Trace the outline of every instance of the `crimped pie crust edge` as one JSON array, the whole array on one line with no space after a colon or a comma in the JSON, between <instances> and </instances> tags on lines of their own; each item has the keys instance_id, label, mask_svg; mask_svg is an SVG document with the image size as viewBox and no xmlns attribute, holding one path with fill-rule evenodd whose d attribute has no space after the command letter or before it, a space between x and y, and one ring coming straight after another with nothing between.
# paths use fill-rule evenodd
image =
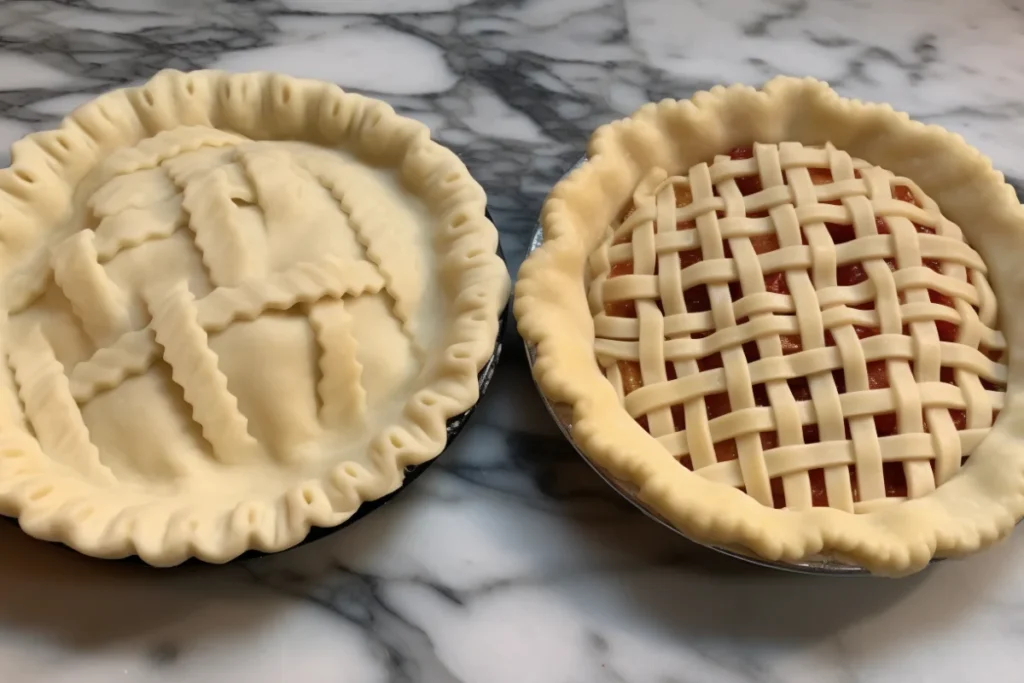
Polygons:
<instances>
[{"instance_id":1,"label":"crimped pie crust edge","mask_svg":"<svg viewBox=\"0 0 1024 683\"><path fill-rule=\"evenodd\" d=\"M588 456L640 490L641 498L687 534L705 543L747 547L768 560L795 561L817 554L831 555L882 574L902 575L923 568L932 557L970 554L1006 535L1024 513L1024 450L1020 383L1024 322L1012 313L1013 295L1024 283L1013 257L1024 251L1024 208L991 162L956 134L914 121L888 106L842 98L819 80L778 77L759 90L744 86L717 87L686 100L647 104L630 117L599 128L590 139L587 161L554 188L541 211L544 242L523 264L516 287L515 312L522 337L537 348L536 379L549 399L572 406L574 440ZM987 262L991 284L1004 307L1001 321L1010 354L1006 405L999 419L958 476L924 497L858 516L823 507L799 512L767 508L737 489L704 480L680 465L622 409L593 356L594 329L583 286L586 259L646 171L655 166L677 171L749 142L797 141L810 146L831 143L852 155L914 180L943 210Z\"/></svg>"},{"instance_id":2,"label":"crimped pie crust edge","mask_svg":"<svg viewBox=\"0 0 1024 683\"><path fill-rule=\"evenodd\" d=\"M107 92L72 112L58 129L31 134L13 144L11 167L0 171L0 239L3 243L1 267L9 277L12 261L55 239L54 231L69 208L76 185L112 151L182 125L199 125L232 130L255 139L308 139L313 142L348 143L360 154L381 154L377 160L399 167L433 214L439 229L439 271L451 282L444 289L459 293L449 300L450 323L445 338L447 349L429 366L431 374L405 404L399 421L375 436L371 446L373 468L337 466L269 501L252 501L266 511L253 526L245 504L203 519L168 518L163 506L135 506L112 511L105 523L80 524L75 515L93 500L105 511L104 490L51 464L21 425L20 407L6 374L0 395L0 513L17 517L22 527L33 536L66 544L87 555L112 558L136 554L151 565L170 566L192 557L220 564L248 550L280 551L301 541L313 526L337 526L354 513L362 502L378 498L400 487L404 468L435 458L447 444L446 420L471 408L479 398L478 373L492 354L501 312L508 298L509 276L497 252L498 232L485 216L486 194L454 153L431 140L426 126L395 113L385 102L347 92L332 84L269 73L183 72L166 69L141 86Z\"/></svg>"}]
</instances>

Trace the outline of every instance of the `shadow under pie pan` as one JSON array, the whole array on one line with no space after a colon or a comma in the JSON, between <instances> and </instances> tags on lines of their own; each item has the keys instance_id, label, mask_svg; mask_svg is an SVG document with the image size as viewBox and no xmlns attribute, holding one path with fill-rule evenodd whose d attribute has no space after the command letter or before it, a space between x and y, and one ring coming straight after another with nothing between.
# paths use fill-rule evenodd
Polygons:
<instances>
[{"instance_id":1,"label":"shadow under pie pan","mask_svg":"<svg viewBox=\"0 0 1024 683\"><path fill-rule=\"evenodd\" d=\"M870 572L861 567L843 562L824 556L813 556L801 562L791 562L773 561L758 557L744 548L724 547L703 543L685 534L639 497L635 486L616 477L603 466L586 455L573 439L571 410L568 406L555 404L537 387L545 405L560 430L576 451L591 468L614 490L650 518L670 529L689 541L732 558L763 567L797 574L839 576L875 576ZM543 228L538 225L529 245L528 253L533 252L543 243ZM529 364L532 370L537 357L537 349L527 341L525 345ZM570 171L583 164L586 159L581 159ZM940 562L944 558L936 557L929 564Z\"/></svg>"},{"instance_id":2,"label":"shadow under pie pan","mask_svg":"<svg viewBox=\"0 0 1024 683\"><path fill-rule=\"evenodd\" d=\"M449 419L446 426L447 438L445 447L437 456L418 465L407 467L401 485L393 491L375 500L363 502L351 516L339 525L331 527L311 527L309 532L303 540L291 547L275 553L267 553L255 550L248 551L224 564L230 564L280 554L322 539L346 528L379 509L401 493L451 447L454 441L462 431L488 388L497 368L502 349L502 341L511 307L507 303L499 315L498 324L498 332L492 353L478 374L479 401L467 410ZM138 557L133 555L125 558L102 561L143 565L148 566ZM177 566L186 566L208 564L194 557ZM9 524L17 525L17 520L9 517L0 517ZM504 263L505 257L499 242L497 253ZM76 551L56 542L69 552ZM486 217L493 222L489 212L485 212Z\"/></svg>"}]
</instances>

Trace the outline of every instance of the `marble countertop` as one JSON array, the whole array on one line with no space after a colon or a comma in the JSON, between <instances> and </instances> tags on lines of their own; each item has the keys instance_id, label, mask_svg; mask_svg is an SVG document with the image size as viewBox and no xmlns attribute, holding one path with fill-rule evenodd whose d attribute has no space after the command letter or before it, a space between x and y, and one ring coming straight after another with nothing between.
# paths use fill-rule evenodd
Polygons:
<instances>
[{"instance_id":1,"label":"marble countertop","mask_svg":"<svg viewBox=\"0 0 1024 683\"><path fill-rule=\"evenodd\" d=\"M158 681L470 683L910 682L1016 680L1024 663L1024 534L967 561L947 562L906 580L808 578L759 570L686 543L619 501L566 444L537 400L518 339L510 332L501 369L473 421L455 447L395 502L330 538L275 557L222 567L194 566L161 572L134 564L99 562L24 537L0 524L0 678L4 683ZM7 0L0 3L0 144L49 125L97 92L143 80L161 68L269 69L324 79L377 96L430 125L437 138L459 152L486 189L513 269L518 267L545 192L580 154L589 130L654 98L681 97L717 83L759 83L778 72L822 76L847 95L887 101L923 120L946 125L989 154L1010 178L1024 178L1024 65L1024 6L1016 0L721 0L236 0Z\"/></svg>"}]
</instances>

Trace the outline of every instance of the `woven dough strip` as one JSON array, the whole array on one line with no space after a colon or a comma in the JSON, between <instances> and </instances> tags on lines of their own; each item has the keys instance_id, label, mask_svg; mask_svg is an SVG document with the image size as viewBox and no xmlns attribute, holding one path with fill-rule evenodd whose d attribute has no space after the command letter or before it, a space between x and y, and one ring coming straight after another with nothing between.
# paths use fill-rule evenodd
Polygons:
<instances>
[{"instance_id":1,"label":"woven dough strip","mask_svg":"<svg viewBox=\"0 0 1024 683\"><path fill-rule=\"evenodd\" d=\"M781 476L787 507L801 510L812 506L810 471L823 470L829 506L854 512L903 499L886 495L883 462L902 462L909 498L921 497L951 477L992 425L993 411L1002 409L1004 392L985 389L981 380L1005 383L1007 369L984 354L1005 350L1003 335L994 329L995 307L983 260L963 240L962 234L912 182L858 160L828 144L819 149L786 143L755 146L753 159L716 158L712 164L696 164L686 175L669 177L657 170L641 183L633 199L635 210L608 232L611 236L592 258L590 302L595 312L596 352L629 415L643 419L652 435L676 458L684 458L705 478L739 487L766 506L773 503L771 480ZM627 393L617 364L620 360L638 363L643 385ZM683 292L697 286L707 287L710 311L688 311ZM851 286L837 285L838 268L861 263L867 280ZM707 396L726 394L731 413L708 420ZM868 363L884 362L889 386L881 389L870 385ZM900 433L879 436L874 416L895 413ZM851 226L857 240L836 244L825 223ZM606 314L606 303L634 302L636 319ZM788 294L767 291L764 276L784 272ZM957 343L941 342L936 322L947 321L958 326ZM812 400L797 401L787 381L806 378ZM736 460L718 461L715 445L734 440ZM761 190L744 196L736 179L759 177ZM779 247L758 253L752 239L775 236ZM958 431L948 410L965 410L969 429ZM719 353L723 367L700 370L696 361ZM784 356L782 336L800 339L800 350ZM895 186L909 188L919 205L894 198ZM821 443L803 443L806 425L817 426ZM830 182L815 185L809 172L821 169L831 174ZM951 306L930 302L929 289L953 298ZM682 406L686 428L677 431L671 408ZM771 407L756 405L754 387L763 386ZM680 262L679 253L700 249L699 263ZM955 385L939 381L942 367L955 369ZM875 328L878 335L860 340L855 326ZM759 434L775 433L777 444L764 449ZM758 360L748 361L743 346L756 343ZM611 274L613 265L632 263L630 274ZM925 266L925 259L941 259L941 273ZM845 377L845 391L837 387L834 371ZM735 300L729 287L738 283L741 293ZM678 379L667 378L668 363ZM870 311L852 307L870 303ZM678 229L692 221L695 229Z\"/></svg>"}]
</instances>

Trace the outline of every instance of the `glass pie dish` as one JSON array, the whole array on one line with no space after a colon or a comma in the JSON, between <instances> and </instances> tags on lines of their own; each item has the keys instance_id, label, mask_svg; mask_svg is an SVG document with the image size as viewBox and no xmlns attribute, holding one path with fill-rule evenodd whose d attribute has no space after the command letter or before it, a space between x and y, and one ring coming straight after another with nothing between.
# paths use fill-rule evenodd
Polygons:
<instances>
[{"instance_id":1,"label":"glass pie dish","mask_svg":"<svg viewBox=\"0 0 1024 683\"><path fill-rule=\"evenodd\" d=\"M722 546L705 543L688 536L642 499L636 485L618 478L602 465L588 457L586 453L576 445L572 433L572 414L565 404L554 404L541 392L541 399L559 429L574 449L595 472L602 479L617 493L652 519L693 542L720 553L742 561L772 569L795 573L842 576L861 576L870 574L863 568L826 557L809 557L796 562L774 561L763 559L741 548L730 549ZM538 226L529 244L528 253L532 253L543 244L543 228ZM525 346L528 363L532 369L537 359L537 347L526 341Z\"/></svg>"},{"instance_id":2,"label":"glass pie dish","mask_svg":"<svg viewBox=\"0 0 1024 683\"><path fill-rule=\"evenodd\" d=\"M890 107L845 99L813 79L776 78L759 90L742 86L718 87L687 100L655 103L594 132L583 163L553 188L540 217L544 238L520 269L515 308L521 334L534 353L534 376L547 401L566 406L573 442L585 456L660 518L697 541L791 568L862 568L875 574L904 575L925 567L933 558L967 556L1007 535L1024 513L1024 431L1018 427L1015 375L1024 331L1012 309L1021 275L1015 264L1024 254L1024 211L1012 189L984 156L948 131L912 121Z\"/></svg>"}]
</instances>

